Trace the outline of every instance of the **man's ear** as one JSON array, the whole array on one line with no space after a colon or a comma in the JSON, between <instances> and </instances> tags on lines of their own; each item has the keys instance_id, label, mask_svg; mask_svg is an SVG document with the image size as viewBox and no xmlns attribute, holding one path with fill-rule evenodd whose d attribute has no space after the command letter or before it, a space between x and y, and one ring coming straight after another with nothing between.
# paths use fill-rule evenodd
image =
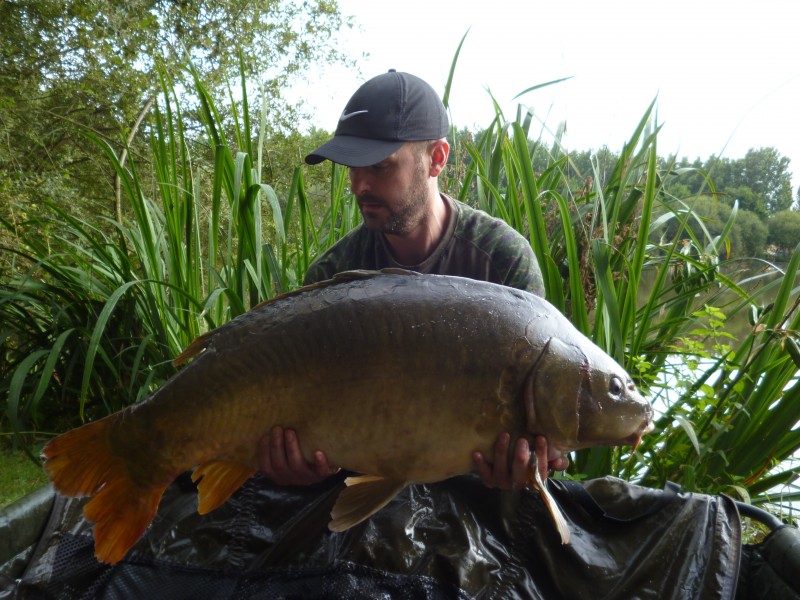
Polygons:
<instances>
[{"instance_id":1,"label":"man's ear","mask_svg":"<svg viewBox=\"0 0 800 600\"><path fill-rule=\"evenodd\" d=\"M446 166L450 148L446 139L440 139L431 143L429 150L431 162L429 175L432 177L437 177Z\"/></svg>"}]
</instances>

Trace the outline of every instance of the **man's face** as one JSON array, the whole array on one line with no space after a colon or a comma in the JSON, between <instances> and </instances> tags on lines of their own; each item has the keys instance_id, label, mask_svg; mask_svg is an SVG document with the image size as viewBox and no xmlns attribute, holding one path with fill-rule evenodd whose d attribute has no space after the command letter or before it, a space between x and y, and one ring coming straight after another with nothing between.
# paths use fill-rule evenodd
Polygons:
<instances>
[{"instance_id":1,"label":"man's face","mask_svg":"<svg viewBox=\"0 0 800 600\"><path fill-rule=\"evenodd\" d=\"M421 223L428 208L429 180L429 170L426 144L406 144L396 152L377 164L366 167L349 167L351 190L356 197L366 227L372 231L398 235L405 235L412 231Z\"/></svg>"}]
</instances>

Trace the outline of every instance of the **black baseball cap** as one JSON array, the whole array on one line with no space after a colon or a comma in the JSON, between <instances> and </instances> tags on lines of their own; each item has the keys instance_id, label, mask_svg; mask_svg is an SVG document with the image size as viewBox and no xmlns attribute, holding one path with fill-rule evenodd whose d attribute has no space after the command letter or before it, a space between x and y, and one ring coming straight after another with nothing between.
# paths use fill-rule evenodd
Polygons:
<instances>
[{"instance_id":1,"label":"black baseball cap","mask_svg":"<svg viewBox=\"0 0 800 600\"><path fill-rule=\"evenodd\" d=\"M327 159L346 166L355 167L369 166L380 162L398 150L407 141L437 140L445 137L449 130L449 121L442 101L431 86L417 76L393 70L378 76L363 84L350 99L341 115L333 138L305 157L307 164L317 164Z\"/></svg>"}]
</instances>

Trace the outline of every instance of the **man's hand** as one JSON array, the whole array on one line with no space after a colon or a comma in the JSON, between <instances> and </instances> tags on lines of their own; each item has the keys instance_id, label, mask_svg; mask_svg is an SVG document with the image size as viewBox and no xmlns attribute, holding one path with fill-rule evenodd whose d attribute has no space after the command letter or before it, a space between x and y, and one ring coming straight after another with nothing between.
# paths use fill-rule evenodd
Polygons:
<instances>
[{"instance_id":1,"label":"man's hand","mask_svg":"<svg viewBox=\"0 0 800 600\"><path fill-rule=\"evenodd\" d=\"M507 489L518 489L524 487L528 481L528 465L531 459L531 448L526 438L519 438L515 445L510 468L508 466L508 452L510 444L510 435L506 433L500 433L495 444L493 461L489 463L481 452L475 452L473 458L477 472L486 486ZM539 472L543 481L548 477L549 469L558 470L564 470L570 465L567 457L560 455L549 457L547 439L543 436L536 436L534 446Z\"/></svg>"},{"instance_id":2,"label":"man's hand","mask_svg":"<svg viewBox=\"0 0 800 600\"><path fill-rule=\"evenodd\" d=\"M301 452L296 432L290 429L284 430L280 427L274 427L271 432L260 439L258 451L259 469L274 483L281 486L300 485L308 485L320 482L340 470L330 466L324 452L318 450L314 452L312 463L307 463Z\"/></svg>"}]
</instances>

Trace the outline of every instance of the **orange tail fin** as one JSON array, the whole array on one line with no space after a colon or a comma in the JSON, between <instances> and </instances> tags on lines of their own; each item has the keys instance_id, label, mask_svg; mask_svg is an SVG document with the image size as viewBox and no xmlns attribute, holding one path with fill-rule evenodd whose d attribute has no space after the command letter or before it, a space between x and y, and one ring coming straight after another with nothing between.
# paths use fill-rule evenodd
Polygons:
<instances>
[{"instance_id":1,"label":"orange tail fin","mask_svg":"<svg viewBox=\"0 0 800 600\"><path fill-rule=\"evenodd\" d=\"M100 561L114 564L119 561L144 532L156 513L160 499L167 486L152 488L144 488L138 485L130 478L125 459L114 455L109 442L109 430L114 415L70 431L52 440L44 447L45 469L56 490L67 496L95 496L84 506L84 514L88 520L94 523L95 555Z\"/></svg>"}]
</instances>

